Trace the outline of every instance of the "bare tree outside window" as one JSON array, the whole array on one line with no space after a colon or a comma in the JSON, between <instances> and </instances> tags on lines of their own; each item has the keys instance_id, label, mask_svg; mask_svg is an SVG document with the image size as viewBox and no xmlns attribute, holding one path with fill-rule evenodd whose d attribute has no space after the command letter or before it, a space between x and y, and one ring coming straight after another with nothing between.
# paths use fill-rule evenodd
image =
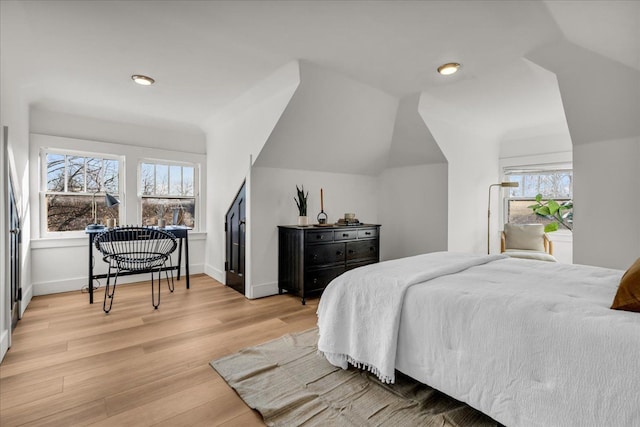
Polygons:
<instances>
[{"instance_id":1,"label":"bare tree outside window","mask_svg":"<svg viewBox=\"0 0 640 427\"><path fill-rule=\"evenodd\" d=\"M142 224L148 226L158 225L158 219L164 219L167 224L184 225L195 228L196 203L194 183L196 170L194 166L187 166L164 163L151 163L145 162L140 164L140 192L142 196Z\"/></svg>"},{"instance_id":2,"label":"bare tree outside window","mask_svg":"<svg viewBox=\"0 0 640 427\"><path fill-rule=\"evenodd\" d=\"M92 213L92 202L95 198L99 222L106 223L106 219L118 217L119 207L106 208L104 201L104 193L108 192L116 197L119 197L119 160L96 157L64 154L49 151L46 155L46 189L45 193L46 205L47 231L52 232L84 230L87 225L93 222Z\"/></svg>"}]
</instances>

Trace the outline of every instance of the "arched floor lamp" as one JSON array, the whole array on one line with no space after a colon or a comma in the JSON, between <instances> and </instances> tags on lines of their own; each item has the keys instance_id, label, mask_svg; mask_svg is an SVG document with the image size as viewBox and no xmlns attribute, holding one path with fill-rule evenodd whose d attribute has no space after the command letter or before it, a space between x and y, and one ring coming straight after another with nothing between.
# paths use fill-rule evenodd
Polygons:
<instances>
[{"instance_id":1,"label":"arched floor lamp","mask_svg":"<svg viewBox=\"0 0 640 427\"><path fill-rule=\"evenodd\" d=\"M489 186L488 203L488 209L487 232L487 254L490 254L490 228L491 206L491 188L496 186L501 188L508 187L512 188L519 187L519 182L502 182L497 184L492 184Z\"/></svg>"}]
</instances>

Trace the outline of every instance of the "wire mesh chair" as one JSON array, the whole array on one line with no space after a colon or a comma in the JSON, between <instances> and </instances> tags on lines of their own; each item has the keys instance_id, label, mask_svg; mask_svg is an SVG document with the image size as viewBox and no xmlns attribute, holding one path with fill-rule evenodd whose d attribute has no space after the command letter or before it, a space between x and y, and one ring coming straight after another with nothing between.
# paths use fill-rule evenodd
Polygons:
<instances>
[{"instance_id":1,"label":"wire mesh chair","mask_svg":"<svg viewBox=\"0 0 640 427\"><path fill-rule=\"evenodd\" d=\"M109 313L112 307L118 277L122 272L137 273L151 272L152 304L156 310L160 303L160 297L161 273L167 262L171 263L170 255L177 247L176 236L166 231L152 228L128 226L108 230L96 236L94 240L96 248L103 254L103 259L108 265L108 269L103 306L104 313ZM174 288L172 272L170 283L166 268L165 271L169 289L172 293ZM157 270L158 275L157 286L157 301L156 303L154 274ZM113 285L110 287L111 270L115 270ZM109 304L107 308L107 300L109 300Z\"/></svg>"}]
</instances>

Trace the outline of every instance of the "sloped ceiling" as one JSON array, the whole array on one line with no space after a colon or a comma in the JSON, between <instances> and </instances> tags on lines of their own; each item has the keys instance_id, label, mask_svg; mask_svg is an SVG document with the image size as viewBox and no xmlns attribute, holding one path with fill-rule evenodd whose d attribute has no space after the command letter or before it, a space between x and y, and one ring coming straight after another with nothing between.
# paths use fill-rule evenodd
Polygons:
<instances>
[{"instance_id":1,"label":"sloped ceiling","mask_svg":"<svg viewBox=\"0 0 640 427\"><path fill-rule=\"evenodd\" d=\"M29 103L39 108L118 121L179 128L200 128L207 119L283 65L297 58L371 86L399 99L425 91L459 99L459 106L482 124L487 116L500 117L505 126L495 132L508 132L525 117L539 122L545 120L546 106L537 104L536 87L526 90L529 78L514 65L534 49L566 41L633 68L638 69L640 2L634 1L339 1L67 1L48 0L22 1L0 1L2 88L19 87ZM452 59L464 64L460 73L445 79L434 71L437 66ZM150 74L158 83L147 88L134 85L129 78L134 73ZM488 80L499 90L487 91L481 86Z\"/></svg>"},{"instance_id":2,"label":"sloped ceiling","mask_svg":"<svg viewBox=\"0 0 640 427\"><path fill-rule=\"evenodd\" d=\"M398 103L395 98L379 90L310 63L300 61L300 84L255 162L256 166L371 175L377 175L385 166Z\"/></svg>"},{"instance_id":3,"label":"sloped ceiling","mask_svg":"<svg viewBox=\"0 0 640 427\"><path fill-rule=\"evenodd\" d=\"M386 167L393 168L425 164L444 163L447 161L441 150L418 111L420 96L416 94L404 98L400 100L394 126L393 136L391 142Z\"/></svg>"},{"instance_id":4,"label":"sloped ceiling","mask_svg":"<svg viewBox=\"0 0 640 427\"><path fill-rule=\"evenodd\" d=\"M634 0L630 1L602 1L546 0L545 3L554 19L568 41L610 59L615 62L619 62L640 71L640 2Z\"/></svg>"},{"instance_id":5,"label":"sloped ceiling","mask_svg":"<svg viewBox=\"0 0 640 427\"><path fill-rule=\"evenodd\" d=\"M573 145L599 141L613 140L640 136L640 70L620 63L570 42L566 41L549 46L545 46L530 53L528 57L556 74L560 85L568 125L570 129Z\"/></svg>"},{"instance_id":6,"label":"sloped ceiling","mask_svg":"<svg viewBox=\"0 0 640 427\"><path fill-rule=\"evenodd\" d=\"M26 2L2 0L2 81L28 91L29 101L42 108L112 120L139 121L143 124L185 124L200 126L207 118L290 60L301 59L342 74L399 98L436 87L453 86L464 81L472 81L520 58L531 49L557 39L560 33L544 4L536 1L516 2L470 1L360 1L356 2L320 1L73 1L39 0ZM463 72L445 79L435 72L437 65L452 60L463 62ZM150 74L158 82L150 87L138 87L129 78L134 73Z\"/></svg>"}]
</instances>

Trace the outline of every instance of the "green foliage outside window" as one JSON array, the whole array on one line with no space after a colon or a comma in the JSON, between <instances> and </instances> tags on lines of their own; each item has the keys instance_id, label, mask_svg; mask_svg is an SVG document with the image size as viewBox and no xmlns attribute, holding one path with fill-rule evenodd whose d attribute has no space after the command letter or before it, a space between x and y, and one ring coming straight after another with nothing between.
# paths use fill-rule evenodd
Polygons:
<instances>
[{"instance_id":1,"label":"green foliage outside window","mask_svg":"<svg viewBox=\"0 0 640 427\"><path fill-rule=\"evenodd\" d=\"M553 221L545 225L545 232L549 232L558 231L560 224L572 231L573 223L573 204L572 200L566 201L559 203L552 199L542 200L542 194L537 194L535 198L536 203L527 207L537 215Z\"/></svg>"}]
</instances>

